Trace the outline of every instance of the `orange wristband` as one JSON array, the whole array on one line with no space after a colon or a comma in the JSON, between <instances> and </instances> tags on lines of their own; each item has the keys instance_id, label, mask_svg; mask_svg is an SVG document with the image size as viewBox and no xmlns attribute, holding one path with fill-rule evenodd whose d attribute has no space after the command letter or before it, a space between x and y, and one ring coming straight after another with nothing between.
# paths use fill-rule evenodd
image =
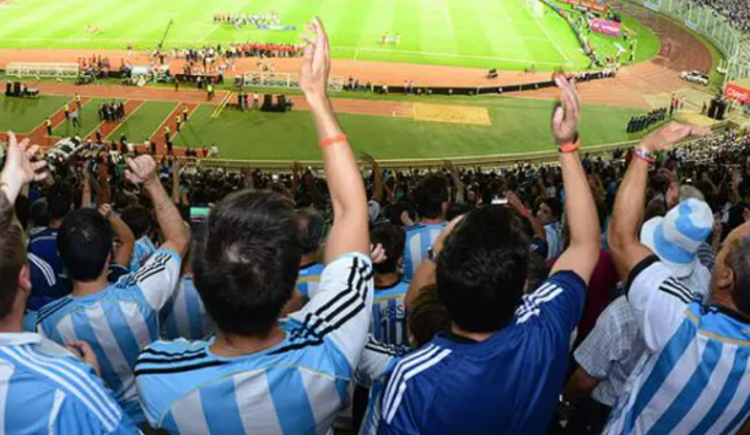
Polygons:
<instances>
[{"instance_id":1,"label":"orange wristband","mask_svg":"<svg viewBox=\"0 0 750 435\"><path fill-rule=\"evenodd\" d=\"M321 140L320 145L321 148L326 148L332 145L339 143L344 143L348 140L346 135L344 134L340 134L335 136Z\"/></svg>"},{"instance_id":2,"label":"orange wristband","mask_svg":"<svg viewBox=\"0 0 750 435\"><path fill-rule=\"evenodd\" d=\"M580 143L581 142L577 141L576 142L564 144L558 147L559 151L560 152L566 154L574 152L578 150L579 148Z\"/></svg>"}]
</instances>

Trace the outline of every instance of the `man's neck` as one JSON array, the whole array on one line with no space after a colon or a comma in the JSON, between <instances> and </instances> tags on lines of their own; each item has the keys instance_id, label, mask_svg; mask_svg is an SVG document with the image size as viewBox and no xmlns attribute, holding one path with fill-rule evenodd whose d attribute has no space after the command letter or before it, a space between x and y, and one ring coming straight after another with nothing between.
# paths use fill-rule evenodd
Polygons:
<instances>
[{"instance_id":1,"label":"man's neck","mask_svg":"<svg viewBox=\"0 0 750 435\"><path fill-rule=\"evenodd\" d=\"M423 225L436 225L441 224L445 222L445 219L441 216L442 217L432 218L420 218L418 222Z\"/></svg>"},{"instance_id":2,"label":"man's neck","mask_svg":"<svg viewBox=\"0 0 750 435\"><path fill-rule=\"evenodd\" d=\"M469 339L477 342L481 342L485 341L491 337L495 333L479 333L469 332L462 329L454 323L452 323L451 330L455 335Z\"/></svg>"},{"instance_id":3,"label":"man's neck","mask_svg":"<svg viewBox=\"0 0 750 435\"><path fill-rule=\"evenodd\" d=\"M61 228L62 224L62 220L52 219L49 224L48 227L51 229L59 230Z\"/></svg>"},{"instance_id":4,"label":"man's neck","mask_svg":"<svg viewBox=\"0 0 750 435\"><path fill-rule=\"evenodd\" d=\"M18 314L13 313L1 321L0 322L0 333L23 333L23 314L22 312Z\"/></svg>"},{"instance_id":5,"label":"man's neck","mask_svg":"<svg viewBox=\"0 0 750 435\"><path fill-rule=\"evenodd\" d=\"M388 288L393 286L397 284L401 280L401 276L398 273L394 272L393 273L377 274L377 272L374 276L374 283L376 288Z\"/></svg>"},{"instance_id":6,"label":"man's neck","mask_svg":"<svg viewBox=\"0 0 750 435\"><path fill-rule=\"evenodd\" d=\"M210 346L210 350L215 354L219 356L228 358L245 356L261 352L275 346L283 341L285 337L285 333L278 324L275 324L271 330L264 336L243 336L225 333L221 331L217 331L214 343Z\"/></svg>"},{"instance_id":7,"label":"man's neck","mask_svg":"<svg viewBox=\"0 0 750 435\"><path fill-rule=\"evenodd\" d=\"M76 297L80 297L87 296L98 293L106 289L108 285L106 273L95 281L89 282L74 282L72 295Z\"/></svg>"},{"instance_id":8,"label":"man's neck","mask_svg":"<svg viewBox=\"0 0 750 435\"><path fill-rule=\"evenodd\" d=\"M300 267L308 266L316 263L316 255L314 254L303 254L300 261Z\"/></svg>"}]
</instances>

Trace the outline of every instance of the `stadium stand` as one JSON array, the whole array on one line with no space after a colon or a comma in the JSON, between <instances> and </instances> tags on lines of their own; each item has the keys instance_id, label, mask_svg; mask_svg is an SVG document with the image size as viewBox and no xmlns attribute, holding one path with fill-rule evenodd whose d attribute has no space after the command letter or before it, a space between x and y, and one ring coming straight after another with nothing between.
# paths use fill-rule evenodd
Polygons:
<instances>
[{"instance_id":1,"label":"stadium stand","mask_svg":"<svg viewBox=\"0 0 750 435\"><path fill-rule=\"evenodd\" d=\"M10 134L4 150L0 189L0 433L49 434L381 434L491 434L524 435L750 433L750 147L750 133L735 127L718 132L672 121L660 126L635 144L594 156L579 150L580 101L575 79L558 73L548 85L559 89L559 102L551 116L550 164L524 163L488 168L446 162L428 169L389 167L366 154L359 163L327 95L331 86L329 40L317 19L298 74L285 79L302 90L317 132L324 171L294 163L290 171L209 166L126 147L119 152L78 142L45 156L39 147ZM349 405L360 417L344 430L334 424ZM668 117L664 108L632 122L653 124Z\"/></svg>"}]
</instances>

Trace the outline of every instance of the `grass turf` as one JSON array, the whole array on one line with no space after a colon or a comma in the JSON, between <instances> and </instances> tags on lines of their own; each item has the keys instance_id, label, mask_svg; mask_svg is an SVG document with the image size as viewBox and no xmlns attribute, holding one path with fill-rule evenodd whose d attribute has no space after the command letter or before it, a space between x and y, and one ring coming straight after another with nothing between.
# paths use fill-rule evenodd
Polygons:
<instances>
[{"instance_id":1,"label":"grass turf","mask_svg":"<svg viewBox=\"0 0 750 435\"><path fill-rule=\"evenodd\" d=\"M19 133L28 133L36 127L43 123L47 116L49 116L64 105L71 98L63 96L44 96L34 99L30 99L8 98L4 96L0 96L0 130L3 131L11 130Z\"/></svg>"},{"instance_id":2,"label":"grass turf","mask_svg":"<svg viewBox=\"0 0 750 435\"><path fill-rule=\"evenodd\" d=\"M155 101L147 102L136 111L131 114L127 120L108 136L107 140L118 140L123 133L130 140L135 142L142 143L152 135L160 125L165 118L170 114L178 103Z\"/></svg>"},{"instance_id":3,"label":"grass turf","mask_svg":"<svg viewBox=\"0 0 750 435\"><path fill-rule=\"evenodd\" d=\"M66 120L52 131L54 136L72 136L76 135L82 137L86 137L95 131L97 126L101 124L97 111L98 105L105 102L122 101L117 99L104 99L94 98L83 104L79 119L81 124L79 128L75 127L72 120ZM75 110L75 105L71 105L71 111Z\"/></svg>"},{"instance_id":4,"label":"grass turf","mask_svg":"<svg viewBox=\"0 0 750 435\"><path fill-rule=\"evenodd\" d=\"M154 48L161 39L171 18L175 22L166 40L166 47L194 46L204 44L256 41L295 43L299 41L298 32L263 31L247 26L238 30L231 25L213 24L213 15L220 13L278 13L283 24L300 27L315 15L323 18L331 35L334 56L340 58L508 69L524 69L534 64L538 70L551 70L561 66L578 69L589 65L573 33L559 16L536 0L436 0L429 2L418 0L221 0L164 0L156 4L150 0L56 0L11 0L0 4L0 13L4 25L0 27L0 48L57 48L124 49L131 41L138 48ZM402 43L381 45L380 38L385 32L401 35ZM644 47L653 47L657 36L643 27L638 33L646 40ZM609 51L618 38L596 39L603 51ZM641 49L640 60L654 56L654 50ZM99 26L99 33L93 34L84 31L87 25ZM626 26L639 28L635 20L626 18Z\"/></svg>"}]
</instances>

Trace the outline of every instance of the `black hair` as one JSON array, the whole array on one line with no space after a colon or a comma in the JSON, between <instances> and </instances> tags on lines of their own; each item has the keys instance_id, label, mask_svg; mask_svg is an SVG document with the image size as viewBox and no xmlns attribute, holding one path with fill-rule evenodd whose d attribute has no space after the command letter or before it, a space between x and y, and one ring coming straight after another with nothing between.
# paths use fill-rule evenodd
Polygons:
<instances>
[{"instance_id":1,"label":"black hair","mask_svg":"<svg viewBox=\"0 0 750 435\"><path fill-rule=\"evenodd\" d=\"M544 204L551 210L553 216L554 216L555 220L559 220L562 216L563 212L563 207L564 207L562 203L559 199L555 198L546 198L541 202Z\"/></svg>"},{"instance_id":2,"label":"black hair","mask_svg":"<svg viewBox=\"0 0 750 435\"><path fill-rule=\"evenodd\" d=\"M291 297L298 277L298 269L302 254L302 245L297 214L290 200L279 194L266 191L245 190L227 196L211 211L204 236L196 244L194 255L194 274L196 287L209 313L221 331L234 334L260 336L266 335L277 321L284 306Z\"/></svg>"},{"instance_id":3,"label":"black hair","mask_svg":"<svg viewBox=\"0 0 750 435\"><path fill-rule=\"evenodd\" d=\"M51 219L60 220L64 219L72 210L74 198L73 194L67 186L60 186L52 189L47 196L49 212Z\"/></svg>"},{"instance_id":4,"label":"black hair","mask_svg":"<svg viewBox=\"0 0 750 435\"><path fill-rule=\"evenodd\" d=\"M433 219L441 217L443 213L443 204L449 201L448 189L448 185L444 176L439 174L433 174L424 178L418 183L413 192L413 196L417 213L420 218Z\"/></svg>"},{"instance_id":5,"label":"black hair","mask_svg":"<svg viewBox=\"0 0 750 435\"><path fill-rule=\"evenodd\" d=\"M321 215L314 208L306 207L298 210L300 233L302 243L303 255L311 255L317 253L324 237L325 225L325 221Z\"/></svg>"},{"instance_id":6,"label":"black hair","mask_svg":"<svg viewBox=\"0 0 750 435\"><path fill-rule=\"evenodd\" d=\"M439 254L436 274L438 292L452 319L459 327L470 332L493 332L501 329L511 321L522 296L528 275L530 243L516 214L503 206L487 206L472 211L461 221L449 236L443 249Z\"/></svg>"},{"instance_id":7,"label":"black hair","mask_svg":"<svg viewBox=\"0 0 750 435\"><path fill-rule=\"evenodd\" d=\"M389 223L382 223L375 226L371 233L371 244L375 246L380 243L385 251L387 258L383 263L373 265L374 271L379 274L393 273L398 270L399 263L403 255L405 244L405 234L403 230Z\"/></svg>"},{"instance_id":8,"label":"black hair","mask_svg":"<svg viewBox=\"0 0 750 435\"><path fill-rule=\"evenodd\" d=\"M733 270L735 278L734 283L734 288L732 294L732 298L739 311L746 315L750 316L750 236L745 236L733 242L731 249L726 258L726 265Z\"/></svg>"},{"instance_id":9,"label":"black hair","mask_svg":"<svg viewBox=\"0 0 750 435\"><path fill-rule=\"evenodd\" d=\"M435 286L431 285L421 289L419 293L407 314L408 326L410 332L416 342L417 347L420 347L432 340L437 333L450 331L451 321L448 313L445 307L440 300Z\"/></svg>"},{"instance_id":10,"label":"black hair","mask_svg":"<svg viewBox=\"0 0 750 435\"><path fill-rule=\"evenodd\" d=\"M69 276L73 281L84 282L96 281L103 272L113 245L113 233L109 222L97 211L93 209L81 209L72 213L64 220L57 237L57 247L64 266Z\"/></svg>"},{"instance_id":11,"label":"black hair","mask_svg":"<svg viewBox=\"0 0 750 435\"><path fill-rule=\"evenodd\" d=\"M0 319L4 319L11 314L18 292L18 280L20 273L27 261L24 232L14 215L13 205L9 202L5 194L0 193Z\"/></svg>"},{"instance_id":12,"label":"black hair","mask_svg":"<svg viewBox=\"0 0 750 435\"><path fill-rule=\"evenodd\" d=\"M122 220L126 223L133 233L136 239L139 239L146 235L151 228L152 224L151 215L148 209L140 206L131 206L124 210L121 216Z\"/></svg>"},{"instance_id":13,"label":"black hair","mask_svg":"<svg viewBox=\"0 0 750 435\"><path fill-rule=\"evenodd\" d=\"M33 203L30 210L32 226L37 227L46 227L50 224L51 216L50 216L48 203L46 199L40 199Z\"/></svg>"}]
</instances>

